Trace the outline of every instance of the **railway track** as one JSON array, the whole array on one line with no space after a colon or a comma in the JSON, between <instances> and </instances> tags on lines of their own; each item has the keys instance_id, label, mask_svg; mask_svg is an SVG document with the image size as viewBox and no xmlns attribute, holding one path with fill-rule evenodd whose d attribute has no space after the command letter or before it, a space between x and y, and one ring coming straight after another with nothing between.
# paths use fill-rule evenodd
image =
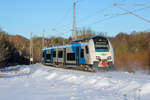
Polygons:
<instances>
[{"instance_id":1,"label":"railway track","mask_svg":"<svg viewBox=\"0 0 150 100\"><path fill-rule=\"evenodd\" d=\"M79 66L73 65L75 66L70 65L72 66L66 65L62 65L64 64L60 65L52 64L48 63L44 63L45 66L50 67L61 68L71 70L81 71L88 72L94 72L92 73L96 72L100 72L111 71L117 70L114 68L113 69L107 68L100 68L96 67L96 66L92 68L92 67L87 66L83 65Z\"/></svg>"}]
</instances>

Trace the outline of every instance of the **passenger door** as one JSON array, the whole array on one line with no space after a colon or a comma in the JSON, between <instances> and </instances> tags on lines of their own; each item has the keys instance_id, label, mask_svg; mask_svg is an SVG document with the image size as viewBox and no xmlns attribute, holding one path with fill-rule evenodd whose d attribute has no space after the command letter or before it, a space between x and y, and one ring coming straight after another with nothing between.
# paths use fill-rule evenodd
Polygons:
<instances>
[{"instance_id":1,"label":"passenger door","mask_svg":"<svg viewBox=\"0 0 150 100\"><path fill-rule=\"evenodd\" d=\"M76 47L76 65L79 65L79 47Z\"/></svg>"},{"instance_id":2,"label":"passenger door","mask_svg":"<svg viewBox=\"0 0 150 100\"><path fill-rule=\"evenodd\" d=\"M64 48L63 59L64 57L64 62L63 62L65 66L66 64L66 48Z\"/></svg>"}]
</instances>

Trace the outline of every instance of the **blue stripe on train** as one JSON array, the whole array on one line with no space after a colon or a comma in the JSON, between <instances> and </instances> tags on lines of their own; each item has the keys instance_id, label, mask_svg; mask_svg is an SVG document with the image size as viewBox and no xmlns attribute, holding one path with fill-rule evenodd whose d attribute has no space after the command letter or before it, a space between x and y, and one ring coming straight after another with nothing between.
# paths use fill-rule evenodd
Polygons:
<instances>
[{"instance_id":1,"label":"blue stripe on train","mask_svg":"<svg viewBox=\"0 0 150 100\"><path fill-rule=\"evenodd\" d=\"M49 55L50 53L50 58L48 59L46 58L48 50L49 49L46 50L44 50L44 62L48 62L52 63L53 61L53 54L54 48L51 48L50 50L49 48L50 52Z\"/></svg>"},{"instance_id":2,"label":"blue stripe on train","mask_svg":"<svg viewBox=\"0 0 150 100\"><path fill-rule=\"evenodd\" d=\"M71 45L73 53L75 53L75 55L76 55L77 51L76 53L76 48L79 47L79 64L86 64L85 59L86 58L82 58L81 55L81 44L79 43L77 44L73 44ZM46 59L46 56L47 52L46 54L47 50L44 50L44 55L45 53L44 57L44 61L47 62L45 61L50 60L50 63L54 62L53 61L53 54L54 48L50 48L50 59ZM75 56L75 62L76 60L77 62L77 57Z\"/></svg>"},{"instance_id":3,"label":"blue stripe on train","mask_svg":"<svg viewBox=\"0 0 150 100\"><path fill-rule=\"evenodd\" d=\"M72 50L75 54L76 55L78 53L76 51L78 50L75 48L79 47L79 64L86 64L85 59L86 58L82 58L81 55L81 44L79 43L77 44L72 44ZM75 56L75 60L77 61L77 57Z\"/></svg>"}]
</instances>

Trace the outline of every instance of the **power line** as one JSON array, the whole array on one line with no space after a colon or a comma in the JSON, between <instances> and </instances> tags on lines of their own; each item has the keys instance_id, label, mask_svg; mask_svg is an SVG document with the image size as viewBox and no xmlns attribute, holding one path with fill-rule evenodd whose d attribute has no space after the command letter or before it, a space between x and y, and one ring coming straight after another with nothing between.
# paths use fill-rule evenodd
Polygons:
<instances>
[{"instance_id":1,"label":"power line","mask_svg":"<svg viewBox=\"0 0 150 100\"><path fill-rule=\"evenodd\" d=\"M68 14L72 9L72 6L71 6L64 15L57 23L57 24L54 25L55 27L63 21L61 20L65 21L64 20ZM79 4L81 2L86 1L84 0L78 0L73 3ZM60 28L65 27L71 25L73 23L68 23L70 24L64 25Z\"/></svg>"},{"instance_id":2,"label":"power line","mask_svg":"<svg viewBox=\"0 0 150 100\"><path fill-rule=\"evenodd\" d=\"M91 24L90 24L86 26L91 26L95 24L103 22L107 20L115 18L121 16L129 14L130 13L125 12L127 13L121 13L113 15L103 19L97 21ZM132 10L132 12L136 12L144 10L150 8L150 6L146 6L148 7L144 7L139 9ZM86 20L93 16L94 15L92 15L90 16L85 17L82 21L81 19L82 22L85 18ZM70 22L69 24L62 26L65 27L67 28L70 24L71 26L71 24ZM101 11L105 10L103 9L99 10ZM78 21L79 21L79 20L78 19Z\"/></svg>"},{"instance_id":3,"label":"power line","mask_svg":"<svg viewBox=\"0 0 150 100\"><path fill-rule=\"evenodd\" d=\"M150 8L150 6L146 7L145 7L138 9L136 9L131 12L134 12L141 11L145 9ZM113 15L119 16L128 14L130 13L125 12L127 13L121 13L115 14ZM108 14L104 15L104 16L108 16L110 14L106 15Z\"/></svg>"},{"instance_id":4,"label":"power line","mask_svg":"<svg viewBox=\"0 0 150 100\"><path fill-rule=\"evenodd\" d=\"M150 4L119 4L117 5L124 6L150 6Z\"/></svg>"},{"instance_id":5,"label":"power line","mask_svg":"<svg viewBox=\"0 0 150 100\"><path fill-rule=\"evenodd\" d=\"M124 13L116 14L115 15L102 19L97 21L93 23L88 25L89 26L99 23L103 22L110 19L116 18L116 17L124 15L129 14L128 12ZM144 10L145 9L150 8L150 4L148 7L144 7L140 9L136 9L130 12L135 12ZM81 22L82 21L85 19L87 20L88 19L93 16L95 15L90 15L86 17L82 20L81 21L79 20L77 20ZM133 4L134 7L134 5L137 6L147 6L143 4ZM69 24L62 26L63 27L67 27L73 23L69 23ZM106 9L102 9L99 11L104 11ZM82 1L83 0L81 0L81 1ZM108 7L107 6L107 8L108 8ZM98 12L98 11L97 10L97 12Z\"/></svg>"},{"instance_id":6,"label":"power line","mask_svg":"<svg viewBox=\"0 0 150 100\"><path fill-rule=\"evenodd\" d=\"M66 12L62 18L58 21L56 25L53 25L56 26L59 24L60 24L60 22L64 21L64 20L66 17L70 12L72 8L72 5ZM83 1L85 0L78 0L75 2L73 2L77 4L78 3Z\"/></svg>"},{"instance_id":7,"label":"power line","mask_svg":"<svg viewBox=\"0 0 150 100\"><path fill-rule=\"evenodd\" d=\"M93 23L88 25L89 26L91 26L95 24L100 23L107 20L117 17L118 16L110 16L110 17L103 19L97 21Z\"/></svg>"},{"instance_id":8,"label":"power line","mask_svg":"<svg viewBox=\"0 0 150 100\"><path fill-rule=\"evenodd\" d=\"M65 32L58 31L57 29L52 29L52 31L56 31L55 32L63 34L63 35L73 30L71 30L71 29Z\"/></svg>"},{"instance_id":9,"label":"power line","mask_svg":"<svg viewBox=\"0 0 150 100\"><path fill-rule=\"evenodd\" d=\"M87 20L88 19L89 19L94 16L93 14L91 15L87 15L87 16L82 18L76 21L78 22L82 22ZM107 9L111 8L112 6L109 5L109 6L100 10L98 10L94 13L98 13L106 10ZM68 23L68 24L62 26L61 28L65 28L69 27L72 23Z\"/></svg>"},{"instance_id":10,"label":"power line","mask_svg":"<svg viewBox=\"0 0 150 100\"><path fill-rule=\"evenodd\" d=\"M91 15L91 14L77 21L82 22L83 20L84 22L86 18L86 20L89 19L94 16L96 15ZM97 13L105 11L107 9L111 8L111 6L109 7L107 7L103 9L97 11L94 13Z\"/></svg>"},{"instance_id":11,"label":"power line","mask_svg":"<svg viewBox=\"0 0 150 100\"><path fill-rule=\"evenodd\" d=\"M71 6L64 15L58 22L58 23L54 25L55 27L63 21L64 21L64 20L68 14L72 9L72 6ZM65 27L71 25L73 23L68 23L70 24L64 25L60 28ZM78 1L74 2L74 4L78 3L82 1L85 1L83 0L76 0ZM54 31L55 29L56 28L51 29Z\"/></svg>"},{"instance_id":12,"label":"power line","mask_svg":"<svg viewBox=\"0 0 150 100\"><path fill-rule=\"evenodd\" d=\"M64 20L69 13L70 13L72 6L71 7L70 6L64 14L63 17L62 16L59 20L54 26L51 30L57 32L58 33L60 33L65 34L63 32L57 31L56 27L59 26L60 26L60 25Z\"/></svg>"},{"instance_id":13,"label":"power line","mask_svg":"<svg viewBox=\"0 0 150 100\"><path fill-rule=\"evenodd\" d=\"M150 23L150 20L148 20L145 18L141 16L140 16L133 12L125 9L121 7L117 4L115 4L113 5L120 9L128 13L129 14L133 15L142 20L146 22Z\"/></svg>"},{"instance_id":14,"label":"power line","mask_svg":"<svg viewBox=\"0 0 150 100\"><path fill-rule=\"evenodd\" d=\"M85 0L78 0L75 2L73 2L77 4L78 3L83 1Z\"/></svg>"},{"instance_id":15,"label":"power line","mask_svg":"<svg viewBox=\"0 0 150 100\"><path fill-rule=\"evenodd\" d=\"M125 15L130 13L125 12L127 13L125 13L117 14L103 19L97 21L93 23L88 25L89 26L91 26L95 24L100 23L107 20L115 18L119 16ZM150 5L149 7L145 7L140 9L133 10L132 12L135 12L140 11L145 9L150 8Z\"/></svg>"},{"instance_id":16,"label":"power line","mask_svg":"<svg viewBox=\"0 0 150 100\"><path fill-rule=\"evenodd\" d=\"M122 2L127 0L118 0L121 2Z\"/></svg>"},{"instance_id":17,"label":"power line","mask_svg":"<svg viewBox=\"0 0 150 100\"><path fill-rule=\"evenodd\" d=\"M66 17L70 12L71 11L71 7L69 7L69 9L65 12L64 16L60 18L60 20L53 26L55 27L59 24L63 22Z\"/></svg>"}]
</instances>

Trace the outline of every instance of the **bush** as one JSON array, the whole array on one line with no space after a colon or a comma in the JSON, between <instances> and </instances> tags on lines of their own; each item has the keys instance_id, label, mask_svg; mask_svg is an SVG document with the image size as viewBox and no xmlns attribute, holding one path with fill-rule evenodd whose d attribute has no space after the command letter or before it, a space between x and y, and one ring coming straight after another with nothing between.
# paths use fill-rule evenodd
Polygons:
<instances>
[{"instance_id":1,"label":"bush","mask_svg":"<svg viewBox=\"0 0 150 100\"><path fill-rule=\"evenodd\" d=\"M2 67L6 66L6 63L7 65L10 59L11 59L14 54L15 50L14 46L9 42L8 37L8 36L5 32L1 31L0 32L0 67Z\"/></svg>"},{"instance_id":2,"label":"bush","mask_svg":"<svg viewBox=\"0 0 150 100\"><path fill-rule=\"evenodd\" d=\"M134 71L139 69L143 69L145 70L150 69L150 50L149 52L150 45L149 47L150 41L150 33L148 32L136 32L135 34L131 34L129 35L125 33L121 33L119 34L115 37L110 38L110 39L112 43L114 48L115 58L115 65L118 69L130 71Z\"/></svg>"}]
</instances>

